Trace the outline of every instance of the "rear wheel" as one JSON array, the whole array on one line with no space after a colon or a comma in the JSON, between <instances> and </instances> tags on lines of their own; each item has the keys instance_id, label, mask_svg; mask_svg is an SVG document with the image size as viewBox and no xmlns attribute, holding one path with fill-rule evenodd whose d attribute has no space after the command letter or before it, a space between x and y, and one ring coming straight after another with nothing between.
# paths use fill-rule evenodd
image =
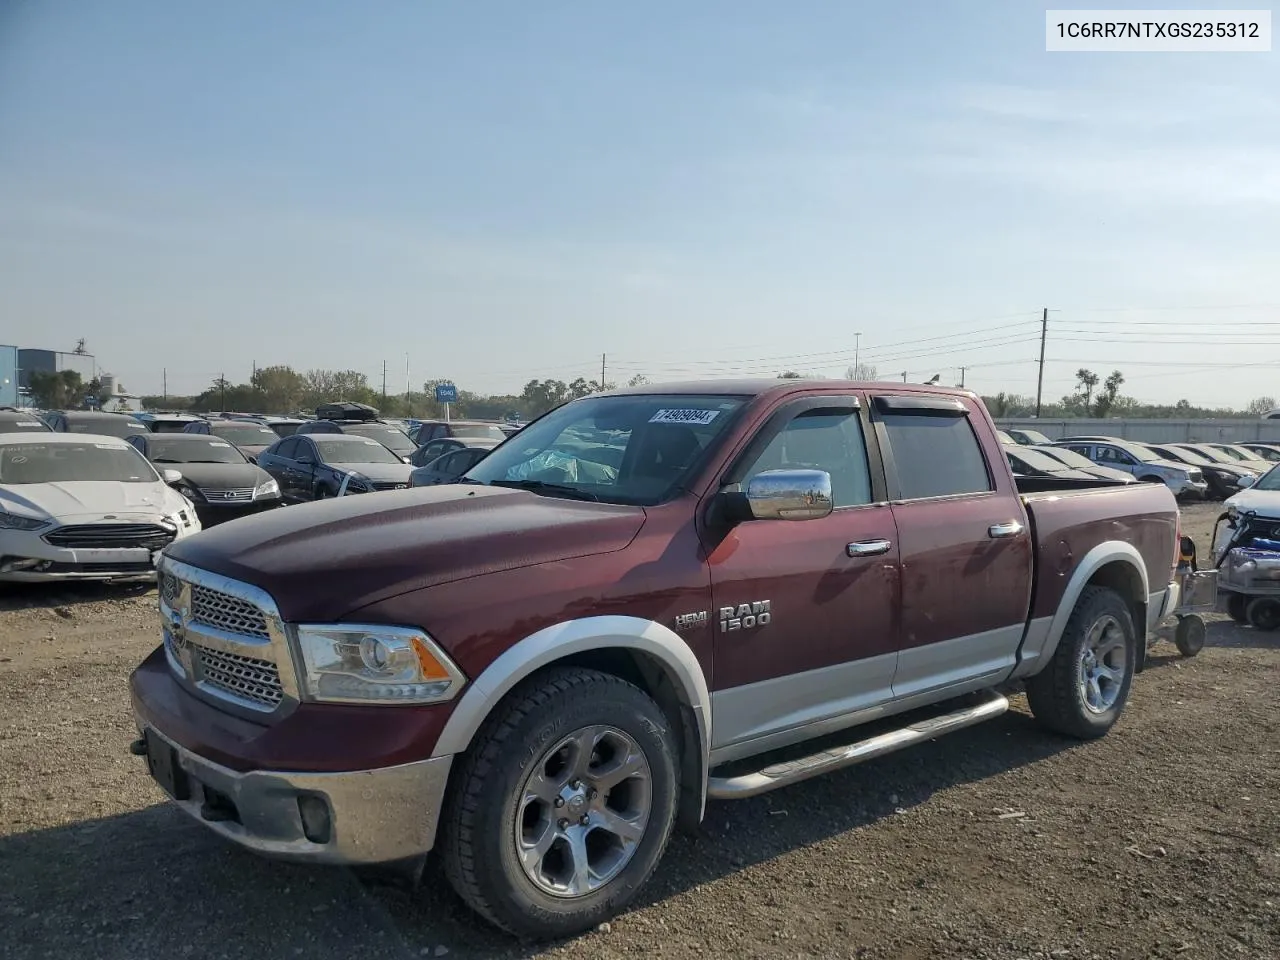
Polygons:
<instances>
[{"instance_id":1,"label":"rear wheel","mask_svg":"<svg viewBox=\"0 0 1280 960\"><path fill-rule=\"evenodd\" d=\"M1268 632L1280 629L1280 601L1266 597L1254 598L1248 605L1247 610L1248 621L1255 629Z\"/></svg>"},{"instance_id":2,"label":"rear wheel","mask_svg":"<svg viewBox=\"0 0 1280 960\"><path fill-rule=\"evenodd\" d=\"M1248 598L1242 594L1234 593L1227 594L1226 607L1227 611L1230 616L1235 622L1243 624L1248 622Z\"/></svg>"},{"instance_id":3,"label":"rear wheel","mask_svg":"<svg viewBox=\"0 0 1280 960\"><path fill-rule=\"evenodd\" d=\"M622 910L654 871L671 833L678 798L677 743L660 708L639 689L614 676L588 669L566 668L543 673L512 693L495 711L457 771L442 824L442 855L447 878L466 902L487 919L518 936L542 939L564 937L592 928Z\"/></svg>"},{"instance_id":4,"label":"rear wheel","mask_svg":"<svg viewBox=\"0 0 1280 960\"><path fill-rule=\"evenodd\" d=\"M1189 615L1179 619L1175 632L1175 643L1180 653L1185 657L1194 657L1202 650L1207 636L1207 628L1202 618L1195 615Z\"/></svg>"},{"instance_id":5,"label":"rear wheel","mask_svg":"<svg viewBox=\"0 0 1280 960\"><path fill-rule=\"evenodd\" d=\"M1137 660L1137 641L1129 605L1115 592L1105 587L1089 586L1081 594L1050 662L1041 672L1028 679L1026 689L1029 704L1036 719L1048 728L1073 737L1091 739L1104 735L1118 719L1127 700Z\"/></svg>"}]
</instances>

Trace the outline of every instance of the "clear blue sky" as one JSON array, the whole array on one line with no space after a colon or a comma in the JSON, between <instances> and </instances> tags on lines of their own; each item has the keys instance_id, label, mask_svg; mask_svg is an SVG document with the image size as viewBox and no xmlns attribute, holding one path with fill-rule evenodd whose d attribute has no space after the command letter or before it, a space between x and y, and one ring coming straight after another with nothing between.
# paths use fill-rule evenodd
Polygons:
<instances>
[{"instance_id":1,"label":"clear blue sky","mask_svg":"<svg viewBox=\"0 0 1280 960\"><path fill-rule=\"evenodd\" d=\"M838 376L860 350L885 375L958 377L982 391L1034 392L1039 307L1052 307L1046 395L1066 393L1078 365L1126 371L1126 393L1152 400L1238 403L1279 389L1280 343L1280 76L1275 55L1089 55L1044 53L1044 7L1029 3L569 2L238 0L5 0L0 22L0 342L68 349L79 336L132 391L158 392L165 367L171 392L198 391L219 373L245 380L253 363L358 369L402 391L408 352L412 381L450 376L465 390L516 391L530 377L598 376L601 352L609 353L609 379L799 370Z\"/></svg>"}]
</instances>

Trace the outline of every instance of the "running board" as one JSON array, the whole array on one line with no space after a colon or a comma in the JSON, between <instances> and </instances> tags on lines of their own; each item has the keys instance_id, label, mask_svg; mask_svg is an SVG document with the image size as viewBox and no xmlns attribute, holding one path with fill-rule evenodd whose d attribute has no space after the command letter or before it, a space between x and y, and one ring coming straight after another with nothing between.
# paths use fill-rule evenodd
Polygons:
<instances>
[{"instance_id":1,"label":"running board","mask_svg":"<svg viewBox=\"0 0 1280 960\"><path fill-rule=\"evenodd\" d=\"M1003 695L992 692L988 700L953 712L930 718L861 741L790 761L774 764L755 772L729 777L710 777L708 783L708 797L716 799L745 799L865 761L995 718L1008 710L1010 701Z\"/></svg>"}]
</instances>

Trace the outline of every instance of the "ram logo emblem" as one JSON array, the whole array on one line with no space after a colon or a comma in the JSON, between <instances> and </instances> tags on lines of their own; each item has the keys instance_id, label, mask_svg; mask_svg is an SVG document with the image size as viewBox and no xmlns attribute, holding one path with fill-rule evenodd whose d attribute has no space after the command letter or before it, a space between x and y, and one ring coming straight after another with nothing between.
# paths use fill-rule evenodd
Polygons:
<instances>
[{"instance_id":1,"label":"ram logo emblem","mask_svg":"<svg viewBox=\"0 0 1280 960\"><path fill-rule=\"evenodd\" d=\"M765 600L741 604L736 607L728 606L719 608L719 617L721 633L725 633L767 625L771 622L770 601Z\"/></svg>"}]
</instances>

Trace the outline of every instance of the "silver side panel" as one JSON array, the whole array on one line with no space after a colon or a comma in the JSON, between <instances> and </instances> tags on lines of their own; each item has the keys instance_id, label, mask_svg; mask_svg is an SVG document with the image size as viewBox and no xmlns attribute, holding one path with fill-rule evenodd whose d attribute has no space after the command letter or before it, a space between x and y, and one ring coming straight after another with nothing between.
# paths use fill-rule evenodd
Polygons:
<instances>
[{"instance_id":1,"label":"silver side panel","mask_svg":"<svg viewBox=\"0 0 1280 960\"><path fill-rule=\"evenodd\" d=\"M908 697L980 678L988 685L1005 680L1015 663L1019 645L1023 637L1024 627L1021 622L1013 625L976 634L902 650L898 656L898 664L891 691L896 698Z\"/></svg>"},{"instance_id":2,"label":"silver side panel","mask_svg":"<svg viewBox=\"0 0 1280 960\"><path fill-rule=\"evenodd\" d=\"M1033 675L1041 670L1045 661L1045 651L1048 643L1053 621L1053 617L1043 617L1031 621L1028 625L1017 664L1011 676L1015 678Z\"/></svg>"},{"instance_id":3,"label":"silver side panel","mask_svg":"<svg viewBox=\"0 0 1280 960\"><path fill-rule=\"evenodd\" d=\"M743 741L758 741L802 727L808 728L825 720L852 714L892 698L891 687L898 655L891 653L744 685L713 693L712 698L712 748L718 756ZM818 734L806 732L788 742L794 742ZM759 752L754 744L745 754Z\"/></svg>"}]
</instances>

